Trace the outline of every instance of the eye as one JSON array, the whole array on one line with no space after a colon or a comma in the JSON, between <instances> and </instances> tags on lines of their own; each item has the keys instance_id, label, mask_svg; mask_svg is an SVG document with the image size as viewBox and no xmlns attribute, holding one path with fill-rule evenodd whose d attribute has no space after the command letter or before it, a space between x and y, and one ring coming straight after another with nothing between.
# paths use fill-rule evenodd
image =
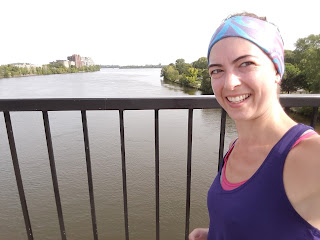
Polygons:
<instances>
[{"instance_id":1,"label":"eye","mask_svg":"<svg viewBox=\"0 0 320 240\"><path fill-rule=\"evenodd\" d=\"M210 74L211 76L219 73L222 72L222 69L215 69L211 71Z\"/></svg>"},{"instance_id":2,"label":"eye","mask_svg":"<svg viewBox=\"0 0 320 240\"><path fill-rule=\"evenodd\" d=\"M243 67L250 66L248 65L253 65L254 63L250 61L246 61L248 62L244 62L239 66Z\"/></svg>"}]
</instances>

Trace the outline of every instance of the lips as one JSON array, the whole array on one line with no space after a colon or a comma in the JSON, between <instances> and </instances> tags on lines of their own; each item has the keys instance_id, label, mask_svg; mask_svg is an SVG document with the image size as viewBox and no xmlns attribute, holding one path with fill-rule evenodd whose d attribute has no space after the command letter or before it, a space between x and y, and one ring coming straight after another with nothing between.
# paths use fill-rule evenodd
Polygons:
<instances>
[{"instance_id":1,"label":"lips","mask_svg":"<svg viewBox=\"0 0 320 240\"><path fill-rule=\"evenodd\" d=\"M232 102L233 103L239 103L243 101L249 97L251 95L249 94L243 94L245 95L241 95L234 97L227 97L228 101Z\"/></svg>"}]
</instances>

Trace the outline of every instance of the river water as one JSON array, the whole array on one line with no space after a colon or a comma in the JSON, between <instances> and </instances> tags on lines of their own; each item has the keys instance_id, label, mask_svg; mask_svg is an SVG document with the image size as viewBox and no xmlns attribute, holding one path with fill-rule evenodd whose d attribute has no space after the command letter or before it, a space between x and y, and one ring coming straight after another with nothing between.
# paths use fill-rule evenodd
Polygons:
<instances>
[{"instance_id":1,"label":"river water","mask_svg":"<svg viewBox=\"0 0 320 240\"><path fill-rule=\"evenodd\" d=\"M201 95L199 91L184 88L163 82L160 77L160 69L101 69L100 72L25 77L6 79L0 79L0 98L82 98L182 96L187 95ZM77 240L93 240L83 138L80 111L69 112L49 112L54 152L67 238ZM98 233L100 239L125 239L123 207L119 122L119 115L117 111L91 111L87 113L88 121ZM60 235L41 112L13 112L11 116L20 166L34 238L53 240L60 239ZM124 111L127 172L129 230L131 240L155 239L155 188L154 165L154 111ZM160 239L184 239L187 154L187 110L159 110L160 134ZM207 227L209 222L206 204L207 191L216 175L219 143L220 110L194 110L192 165L192 177L190 229L197 227ZM0 115L0 240L27 239L8 143L3 115ZM233 122L227 118L226 142L230 142L236 135Z\"/></svg>"}]
</instances>

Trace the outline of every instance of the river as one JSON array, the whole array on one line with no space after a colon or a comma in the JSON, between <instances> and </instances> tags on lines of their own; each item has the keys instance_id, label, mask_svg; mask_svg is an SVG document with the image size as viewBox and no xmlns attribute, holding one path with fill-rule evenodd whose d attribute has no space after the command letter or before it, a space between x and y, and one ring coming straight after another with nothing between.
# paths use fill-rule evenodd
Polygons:
<instances>
[{"instance_id":1,"label":"river","mask_svg":"<svg viewBox=\"0 0 320 240\"><path fill-rule=\"evenodd\" d=\"M144 97L198 95L202 93L193 89L187 89L163 82L160 77L160 69L101 69L100 72L25 77L6 79L0 79L0 98L73 98ZM69 112L49 112L58 179L67 238L77 240L93 240L81 120L80 111ZM52 240L61 239L55 203L41 112L13 112L11 116L20 166L34 238ZM89 111L88 121L98 233L100 239L125 239L124 230L119 123L118 111ZM155 228L154 131L153 111L125 111L125 135L127 170L129 230L131 240L144 240L155 239ZM184 239L186 182L187 136L187 110L160 110L159 115L160 129L160 239ZM216 175L219 143L220 110L194 110L194 116L190 229L208 226L209 221L206 206L207 191ZM27 239L7 138L3 115L0 116L0 240L14 240ZM227 118L226 143L236 136L234 124Z\"/></svg>"}]
</instances>

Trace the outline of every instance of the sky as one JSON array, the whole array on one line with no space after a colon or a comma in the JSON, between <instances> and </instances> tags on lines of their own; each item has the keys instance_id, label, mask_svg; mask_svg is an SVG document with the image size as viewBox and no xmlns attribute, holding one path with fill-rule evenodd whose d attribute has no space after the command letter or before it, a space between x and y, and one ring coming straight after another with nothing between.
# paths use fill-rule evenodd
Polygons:
<instances>
[{"instance_id":1,"label":"sky","mask_svg":"<svg viewBox=\"0 0 320 240\"><path fill-rule=\"evenodd\" d=\"M43 0L12 0L0 2L0 65L12 63L28 63L40 65L47 64L52 61L65 59L72 54L78 54L84 57L91 57L96 64L109 65L122 65L170 64L181 58L190 63L206 56L208 44L214 31L228 15L243 11L252 12L260 16L266 16L268 20L278 26L285 44L285 49L294 50L294 44L300 38L305 38L311 34L320 34L318 0L306 0L297 2L276 0L219 0L191 0L112 0L57 0L53 1Z\"/></svg>"}]
</instances>

